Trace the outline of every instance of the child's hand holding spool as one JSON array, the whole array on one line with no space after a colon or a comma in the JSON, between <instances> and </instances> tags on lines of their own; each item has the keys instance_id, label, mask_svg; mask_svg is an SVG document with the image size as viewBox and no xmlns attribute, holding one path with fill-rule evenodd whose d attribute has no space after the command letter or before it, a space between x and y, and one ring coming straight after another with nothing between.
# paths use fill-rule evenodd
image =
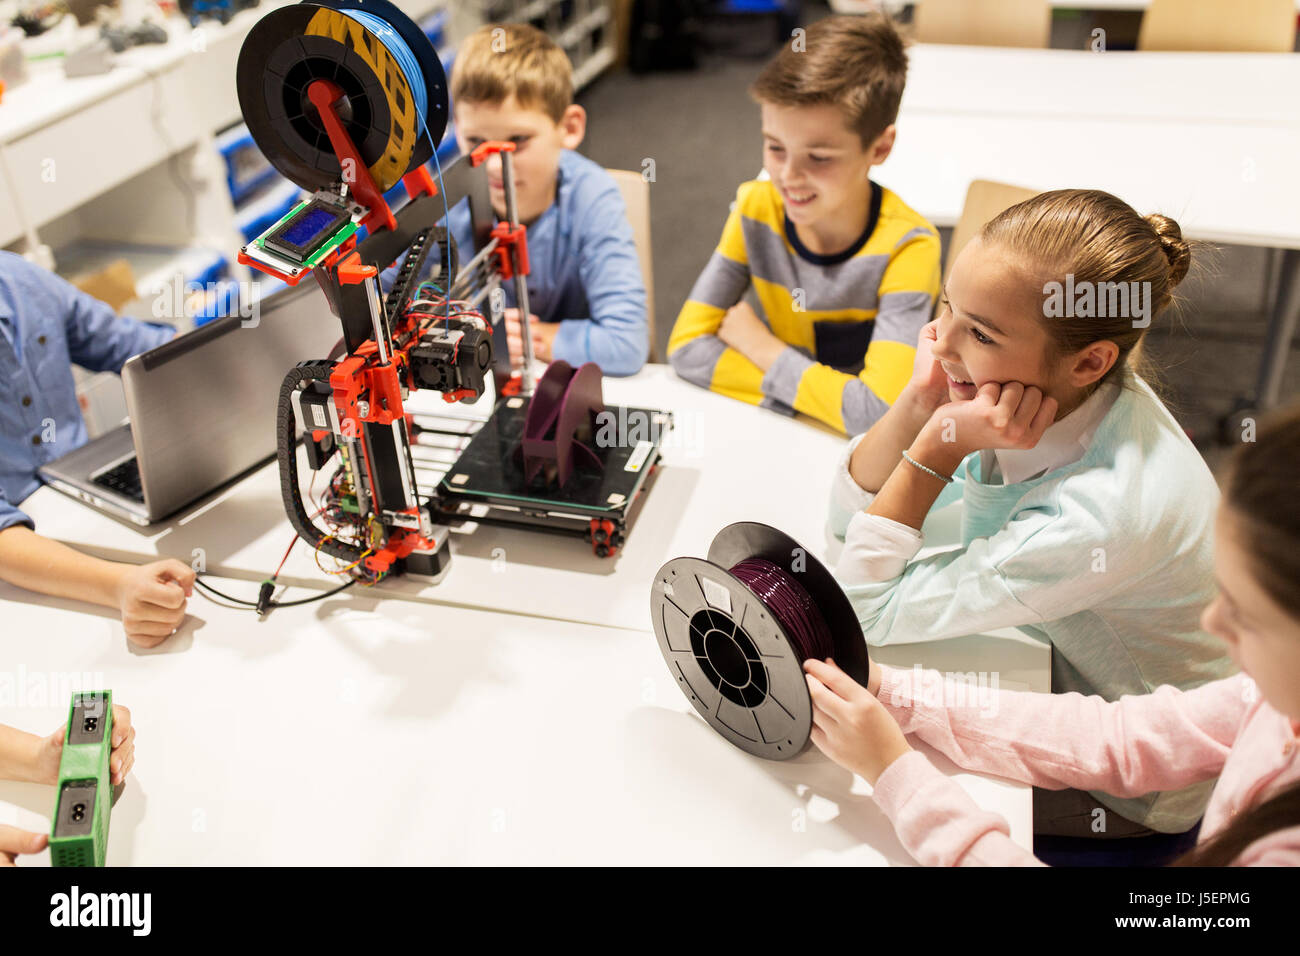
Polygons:
<instances>
[{"instance_id":1,"label":"child's hand holding spool","mask_svg":"<svg viewBox=\"0 0 1300 956\"><path fill-rule=\"evenodd\" d=\"M841 587L815 557L780 530L755 522L737 522L716 534L706 559L677 557L660 568L651 590L651 617L660 649L679 687L710 726L735 746L766 759L784 760L799 756L811 743L814 707L803 665L805 660L840 659L845 669L834 668L852 685L872 684L873 674L860 626Z\"/></svg>"},{"instance_id":2,"label":"child's hand holding spool","mask_svg":"<svg viewBox=\"0 0 1300 956\"><path fill-rule=\"evenodd\" d=\"M828 757L846 770L859 775L874 786L882 773L899 757L911 750L897 722L877 698L880 680L880 669L872 668L867 687L863 687L828 658L825 662L811 659L803 662L813 706L812 743Z\"/></svg>"}]
</instances>

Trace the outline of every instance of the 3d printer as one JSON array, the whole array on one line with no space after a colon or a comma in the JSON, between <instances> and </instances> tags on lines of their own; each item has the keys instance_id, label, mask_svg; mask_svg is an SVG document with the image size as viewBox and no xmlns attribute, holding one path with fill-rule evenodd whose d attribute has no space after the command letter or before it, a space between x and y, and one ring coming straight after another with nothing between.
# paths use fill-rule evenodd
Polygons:
<instances>
[{"instance_id":1,"label":"3d printer","mask_svg":"<svg viewBox=\"0 0 1300 956\"><path fill-rule=\"evenodd\" d=\"M521 315L528 317L526 232L516 213L510 143L484 143L436 182L427 168L449 120L446 78L432 45L411 20L384 0L317 0L274 9L253 26L241 50L236 73L240 106L253 139L276 169L311 195L240 252L239 261L292 285L312 274L342 326L342 358L309 358L288 372L281 388L277 418L280 479L284 507L298 536L368 584L394 571L437 576L447 565L449 526L470 520L581 536L600 557L615 554L622 545L633 509L649 486L672 414L652 409L605 408L599 368L554 362L534 385L531 344L525 325L523 367L515 372L493 332L501 330L504 282L512 282ZM447 402L476 402L492 385L497 406L434 489L418 486L410 444L420 428L404 404L414 389L437 390ZM444 224L451 206L468 201L477 248L465 264ZM506 206L504 220L494 223L483 165L495 153L502 163ZM319 499L305 500L299 478L299 431L312 471L334 469ZM640 417L654 426L631 436L597 426L604 414ZM400 181L409 199L395 211L384 195ZM386 295L380 275L396 263L396 275Z\"/></svg>"}]
</instances>

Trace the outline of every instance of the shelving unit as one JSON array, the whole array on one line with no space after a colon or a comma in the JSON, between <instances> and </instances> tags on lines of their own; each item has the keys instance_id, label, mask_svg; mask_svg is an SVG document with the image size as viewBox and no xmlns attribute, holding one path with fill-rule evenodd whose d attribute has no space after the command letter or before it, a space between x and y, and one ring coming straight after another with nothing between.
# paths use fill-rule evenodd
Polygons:
<instances>
[{"instance_id":1,"label":"shelving unit","mask_svg":"<svg viewBox=\"0 0 1300 956\"><path fill-rule=\"evenodd\" d=\"M152 290L172 275L184 281L211 281L217 273L194 265L224 256L228 261L222 279L248 280L249 272L234 261L244 240L217 136L242 122L235 85L236 60L247 32L267 11L287 4L282 0L263 0L258 7L241 11L226 25L207 20L195 29L179 15L167 23L168 43L131 48L115 57L113 69L103 75L67 78L58 58L31 62L29 80L5 92L0 104L0 246L55 271L74 272L86 261L87 246L100 246L111 259L115 250L134 265L139 298L120 312L153 321L173 321L183 330L195 322L183 307L168 317L155 314ZM92 431L113 424L122 411L117 375L77 372L78 390ZM441 14L449 47L475 25L451 0L394 0L418 24Z\"/></svg>"},{"instance_id":2,"label":"shelving unit","mask_svg":"<svg viewBox=\"0 0 1300 956\"><path fill-rule=\"evenodd\" d=\"M0 105L0 171L11 195L13 215L0 218L0 242L49 268L57 268L55 249L65 241L84 238L140 243L230 248L236 237L233 211L212 143L215 132L240 118L233 80L238 50L247 31L268 6L242 12L227 25L207 24L195 31L179 18L169 24L170 41L164 45L134 48L118 56L114 70L99 76L66 78L58 61L43 62L28 82L7 93Z\"/></svg>"},{"instance_id":3,"label":"shelving unit","mask_svg":"<svg viewBox=\"0 0 1300 956\"><path fill-rule=\"evenodd\" d=\"M6 92L0 103L0 246L55 271L73 272L84 262L87 246L104 248L110 259L114 244L135 266L139 298L121 312L187 329L195 320L183 307L169 316L158 316L151 290L170 274L186 281L238 281L253 278L234 259L259 199L273 206L278 175L262 184L264 189L238 208L225 157L242 121L234 81L238 53L252 25L285 0L263 0L258 7L241 11L226 25L206 20L196 29L178 15L168 23L169 43L132 48L115 57L113 69L103 75L67 78L58 59L34 62L28 82ZM435 36L441 57L448 66L462 37L486 22L524 21L548 31L574 63L575 88L581 88L616 61L613 0L491 0L469 3L446 0L395 0L398 6ZM86 416L93 427L112 421L118 412L116 375L79 376L80 391L91 401ZM208 268L194 273L194 262L209 262L226 257L220 276ZM445 164L451 151L439 150Z\"/></svg>"},{"instance_id":4,"label":"shelving unit","mask_svg":"<svg viewBox=\"0 0 1300 956\"><path fill-rule=\"evenodd\" d=\"M481 4L484 22L525 22L547 32L568 55L573 65L575 90L582 88L616 61L616 41L612 0L487 0Z\"/></svg>"},{"instance_id":5,"label":"shelving unit","mask_svg":"<svg viewBox=\"0 0 1300 956\"><path fill-rule=\"evenodd\" d=\"M48 268L58 268L56 250L63 242L81 239L228 249L232 255L242 242L215 137L241 121L234 81L236 60L246 33L268 11L284 3L265 0L258 7L242 11L226 25L206 21L196 29L177 16L168 25L168 44L132 48L117 56L113 70L100 76L66 78L57 60L35 64L29 81L7 92L0 104L0 245ZM418 22L449 6L448 0L398 0L398 5Z\"/></svg>"}]
</instances>

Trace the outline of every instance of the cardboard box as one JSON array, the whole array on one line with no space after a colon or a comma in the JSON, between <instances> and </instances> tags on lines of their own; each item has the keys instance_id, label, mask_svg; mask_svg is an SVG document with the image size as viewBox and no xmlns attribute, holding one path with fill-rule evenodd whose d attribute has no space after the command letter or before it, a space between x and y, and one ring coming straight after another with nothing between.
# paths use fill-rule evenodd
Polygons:
<instances>
[{"instance_id":1,"label":"cardboard box","mask_svg":"<svg viewBox=\"0 0 1300 956\"><path fill-rule=\"evenodd\" d=\"M96 271L75 277L70 280L78 289L106 303L116 311L121 311L122 307L137 298L135 277L127 259L119 259Z\"/></svg>"}]
</instances>

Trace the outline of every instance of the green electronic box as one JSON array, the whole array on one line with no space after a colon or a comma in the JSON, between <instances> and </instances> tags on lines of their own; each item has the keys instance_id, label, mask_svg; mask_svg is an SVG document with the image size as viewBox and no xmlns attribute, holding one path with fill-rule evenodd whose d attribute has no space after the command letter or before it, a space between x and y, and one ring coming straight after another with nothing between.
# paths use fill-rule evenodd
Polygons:
<instances>
[{"instance_id":1,"label":"green electronic box","mask_svg":"<svg viewBox=\"0 0 1300 956\"><path fill-rule=\"evenodd\" d=\"M112 802L110 759L112 744L112 691L75 692L72 696L57 785L55 809L49 843L52 866L104 866Z\"/></svg>"}]
</instances>

